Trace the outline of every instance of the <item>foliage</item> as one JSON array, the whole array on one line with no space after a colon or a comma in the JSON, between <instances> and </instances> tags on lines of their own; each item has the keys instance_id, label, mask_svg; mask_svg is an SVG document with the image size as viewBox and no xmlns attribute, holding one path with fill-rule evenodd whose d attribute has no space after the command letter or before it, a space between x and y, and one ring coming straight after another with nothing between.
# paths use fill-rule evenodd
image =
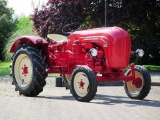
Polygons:
<instances>
[{"instance_id":1,"label":"foliage","mask_svg":"<svg viewBox=\"0 0 160 120\"><path fill-rule=\"evenodd\" d=\"M45 37L50 33L54 33L63 34L62 31L61 32L63 26L69 24L69 23L78 22L82 23L85 22L85 19L88 18L92 24L91 24L87 21L86 20L88 26L91 25L90 27L97 25L97 26L101 24L101 20L100 16L102 15L101 9L95 8L97 7L101 8L101 5L99 5L99 1L95 0L49 0L47 4L43 6L43 8L42 10L38 10L38 8L35 9L34 13L31 18L31 20L33 20L35 29L38 33L40 36ZM98 20L95 20L95 16L97 16L96 19ZM84 27L86 27L85 25Z\"/></svg>"},{"instance_id":2,"label":"foliage","mask_svg":"<svg viewBox=\"0 0 160 120\"><path fill-rule=\"evenodd\" d=\"M5 0L0 0L0 60L3 60L2 53L3 48L5 43L6 43L8 38L11 34L11 32L15 29L16 25L15 27L17 21L12 19L12 16L14 12L12 8L8 8L7 5L7 1Z\"/></svg>"},{"instance_id":3,"label":"foliage","mask_svg":"<svg viewBox=\"0 0 160 120\"><path fill-rule=\"evenodd\" d=\"M122 0L122 4L120 5L123 6L118 9L120 10L115 10L114 13L115 15L118 11L118 14L119 15L110 17L110 20L114 22L115 23L119 23L120 26L124 28L131 34L132 40L132 49L135 50L138 48L142 48L145 52L145 55L141 61L141 63L145 64L149 64L160 65L160 1L158 0L140 0L142 1L136 0Z\"/></svg>"},{"instance_id":4,"label":"foliage","mask_svg":"<svg viewBox=\"0 0 160 120\"><path fill-rule=\"evenodd\" d=\"M6 44L3 51L5 58L6 61L9 61L11 58L11 56L9 52L11 46L16 39L22 36L29 35L36 35L36 33L32 31L32 22L30 20L29 15L28 17L26 16L20 16L19 19L18 23L16 24L16 28L17 28L9 38L8 42Z\"/></svg>"},{"instance_id":5,"label":"foliage","mask_svg":"<svg viewBox=\"0 0 160 120\"><path fill-rule=\"evenodd\" d=\"M159 72L160 72L160 66L150 65L143 65L144 67L150 71Z\"/></svg>"},{"instance_id":6,"label":"foliage","mask_svg":"<svg viewBox=\"0 0 160 120\"><path fill-rule=\"evenodd\" d=\"M141 61L140 60L141 64L151 64L160 65L160 8L160 0L113 0L107 0L108 9L107 10L107 15L108 13L107 20L108 26L118 26L123 28L128 31L131 35L132 39L132 49L135 50L138 48L144 49L145 55ZM84 28L88 28L99 27L104 26L105 16L104 18L105 6L105 0L49 0L47 4L43 6L43 9L39 10L37 7L34 12L30 19L34 22L34 28L40 36L45 37L50 33L54 33L63 34L61 30L64 25L75 22L80 22Z\"/></svg>"},{"instance_id":7,"label":"foliage","mask_svg":"<svg viewBox=\"0 0 160 120\"><path fill-rule=\"evenodd\" d=\"M10 66L10 62L0 62L0 76L9 75L11 70L9 66Z\"/></svg>"}]
</instances>

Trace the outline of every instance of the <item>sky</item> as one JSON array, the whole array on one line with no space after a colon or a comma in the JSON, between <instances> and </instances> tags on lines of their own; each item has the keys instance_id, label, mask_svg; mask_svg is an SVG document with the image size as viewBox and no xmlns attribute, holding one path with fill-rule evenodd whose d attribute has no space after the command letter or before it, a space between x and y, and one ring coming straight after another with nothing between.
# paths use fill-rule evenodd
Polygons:
<instances>
[{"instance_id":1,"label":"sky","mask_svg":"<svg viewBox=\"0 0 160 120\"><path fill-rule=\"evenodd\" d=\"M32 1L34 1L35 5L35 7L40 6L42 5L40 4L46 3L48 0L8 0L8 7L12 7L14 9L15 13L15 15L19 16L23 15L27 16L31 14L32 14L33 10L33 8Z\"/></svg>"}]
</instances>

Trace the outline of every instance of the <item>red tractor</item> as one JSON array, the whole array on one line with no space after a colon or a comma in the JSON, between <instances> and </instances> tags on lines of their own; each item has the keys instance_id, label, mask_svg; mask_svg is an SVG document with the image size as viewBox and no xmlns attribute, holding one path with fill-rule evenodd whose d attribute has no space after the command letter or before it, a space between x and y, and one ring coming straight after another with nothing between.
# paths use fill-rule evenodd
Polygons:
<instances>
[{"instance_id":1,"label":"red tractor","mask_svg":"<svg viewBox=\"0 0 160 120\"><path fill-rule=\"evenodd\" d=\"M124 86L126 93L130 98L134 99L138 99L142 100L148 95L151 88L151 80L150 73L143 67L139 65L129 64L130 59L130 55L135 54L139 57L143 57L144 51L140 49L135 51L131 51L131 40L129 35L126 31L121 28L117 27L108 27L83 30L76 29L80 24L74 23L65 26L62 30L67 36L56 34L49 34L46 40L41 37L31 36L23 36L17 39L13 44L10 50L11 53L14 53L12 57L12 72L13 82L15 86L19 93L25 96L37 96L43 89L46 83L45 79L49 73L59 73L64 80L66 86L70 89L73 96L76 100L83 102L88 102L94 98L96 94L97 90L97 81L112 81L119 80L124 81ZM127 72L122 71L129 66Z\"/></svg>"}]
</instances>

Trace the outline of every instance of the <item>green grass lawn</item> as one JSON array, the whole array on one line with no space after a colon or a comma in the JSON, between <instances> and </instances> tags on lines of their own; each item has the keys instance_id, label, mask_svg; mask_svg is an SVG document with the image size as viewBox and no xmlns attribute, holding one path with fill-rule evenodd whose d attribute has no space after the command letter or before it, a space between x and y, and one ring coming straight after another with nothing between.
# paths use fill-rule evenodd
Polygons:
<instances>
[{"instance_id":1,"label":"green grass lawn","mask_svg":"<svg viewBox=\"0 0 160 120\"><path fill-rule=\"evenodd\" d=\"M11 62L0 62L0 76L10 75L11 70L10 65Z\"/></svg>"},{"instance_id":2,"label":"green grass lawn","mask_svg":"<svg viewBox=\"0 0 160 120\"><path fill-rule=\"evenodd\" d=\"M0 60L0 76L10 75L11 70L10 66L11 62L1 62ZM48 76L52 77L56 77L60 75L58 74L48 74Z\"/></svg>"},{"instance_id":3,"label":"green grass lawn","mask_svg":"<svg viewBox=\"0 0 160 120\"><path fill-rule=\"evenodd\" d=\"M10 65L11 62L1 62L0 60L0 76L10 75L11 70ZM150 65L142 65L150 71L159 72L160 72L160 66ZM47 76L54 77L59 76L59 74L50 74Z\"/></svg>"},{"instance_id":4,"label":"green grass lawn","mask_svg":"<svg viewBox=\"0 0 160 120\"><path fill-rule=\"evenodd\" d=\"M150 71L160 72L160 66L150 65L142 65Z\"/></svg>"}]
</instances>

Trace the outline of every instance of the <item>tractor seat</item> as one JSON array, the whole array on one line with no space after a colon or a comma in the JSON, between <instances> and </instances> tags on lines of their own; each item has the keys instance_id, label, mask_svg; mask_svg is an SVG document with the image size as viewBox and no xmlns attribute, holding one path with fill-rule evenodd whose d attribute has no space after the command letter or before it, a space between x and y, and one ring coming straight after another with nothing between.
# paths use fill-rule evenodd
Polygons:
<instances>
[{"instance_id":1,"label":"tractor seat","mask_svg":"<svg viewBox=\"0 0 160 120\"><path fill-rule=\"evenodd\" d=\"M58 43L59 45L65 43L63 42L68 42L68 41L67 37L62 35L56 34L48 34L47 37L48 38Z\"/></svg>"}]
</instances>

